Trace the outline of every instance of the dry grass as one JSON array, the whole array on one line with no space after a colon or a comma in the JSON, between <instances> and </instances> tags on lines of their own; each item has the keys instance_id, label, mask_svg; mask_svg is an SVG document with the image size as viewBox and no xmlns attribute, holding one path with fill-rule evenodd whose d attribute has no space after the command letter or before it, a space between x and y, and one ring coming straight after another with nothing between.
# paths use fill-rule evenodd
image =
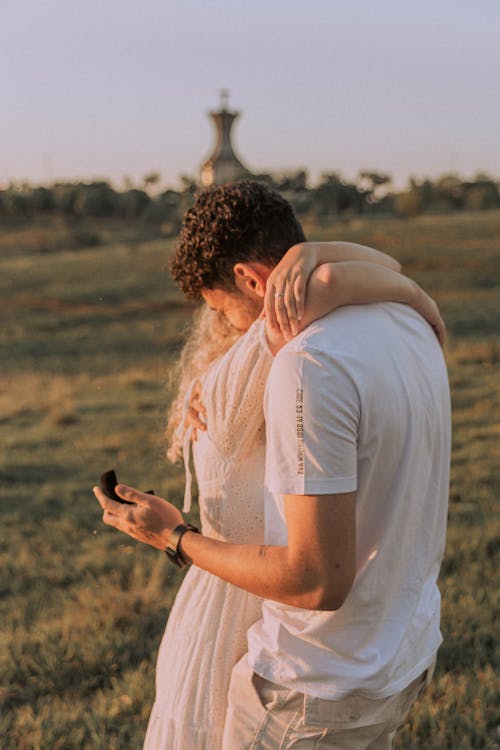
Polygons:
<instances>
[{"instance_id":1,"label":"dry grass","mask_svg":"<svg viewBox=\"0 0 500 750\"><path fill-rule=\"evenodd\" d=\"M1 241L0 292L2 296L0 423L2 431L0 565L0 748L7 750L122 750L140 747L153 697L155 655L179 577L155 551L132 542L101 524L99 510L89 491L102 471L112 466L131 483L150 487L175 501L182 495L181 471L164 463L162 437L167 371L179 345L190 311L162 272L169 246L160 240L126 242L126 227L97 227L102 247L42 254L30 227L19 224ZM423 217L409 221L357 220L337 227L309 230L309 235L366 242L391 252L403 262L405 269L431 291L442 306L449 332L447 354L452 390L454 434L449 535L442 575L444 641L433 685L404 728L397 747L449 750L497 747L498 691L495 681L494 616L497 605L495 585L499 539L498 509L500 456L498 439L500 298L498 294L500 247L500 214L488 213L453 217ZM54 246L68 228L55 228Z\"/></svg>"}]
</instances>

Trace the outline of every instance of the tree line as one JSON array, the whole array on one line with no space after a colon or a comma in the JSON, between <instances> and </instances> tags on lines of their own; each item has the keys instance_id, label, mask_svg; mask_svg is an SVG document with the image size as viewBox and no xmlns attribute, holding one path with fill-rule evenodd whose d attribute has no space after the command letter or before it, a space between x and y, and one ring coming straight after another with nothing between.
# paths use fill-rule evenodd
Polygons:
<instances>
[{"instance_id":1,"label":"tree line","mask_svg":"<svg viewBox=\"0 0 500 750\"><path fill-rule=\"evenodd\" d=\"M307 171L301 170L281 175L262 174L255 177L270 184L290 201L301 218L319 221L328 221L355 215L378 214L412 217L424 213L443 213L466 210L486 210L500 207L500 182L485 174L479 174L469 181L451 173L435 179L410 179L405 190L393 191L390 175L378 172L361 171L356 182L349 182L336 172L323 173L315 186L309 186ZM159 174L153 173L144 178L142 187L132 187L129 181L124 190L117 190L106 181L57 183L49 186L13 183L0 190L0 217L29 217L45 214L79 218L88 217L105 217L146 222L155 225L161 225L164 232L177 233L183 215L193 202L198 186L193 178L182 176L180 188L153 192L159 181Z\"/></svg>"}]
</instances>

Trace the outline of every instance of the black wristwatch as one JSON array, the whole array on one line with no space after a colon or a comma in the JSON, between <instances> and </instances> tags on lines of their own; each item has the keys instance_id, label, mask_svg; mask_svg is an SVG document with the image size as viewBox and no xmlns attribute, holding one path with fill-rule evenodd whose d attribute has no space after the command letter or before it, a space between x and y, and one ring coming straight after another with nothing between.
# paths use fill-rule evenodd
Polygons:
<instances>
[{"instance_id":1,"label":"black wristwatch","mask_svg":"<svg viewBox=\"0 0 500 750\"><path fill-rule=\"evenodd\" d=\"M172 532L169 542L165 550L165 552L171 561L180 568L183 568L192 563L191 559L183 553L180 547L180 543L183 535L188 531L192 531L196 533L200 533L199 529L188 523L181 523Z\"/></svg>"}]
</instances>

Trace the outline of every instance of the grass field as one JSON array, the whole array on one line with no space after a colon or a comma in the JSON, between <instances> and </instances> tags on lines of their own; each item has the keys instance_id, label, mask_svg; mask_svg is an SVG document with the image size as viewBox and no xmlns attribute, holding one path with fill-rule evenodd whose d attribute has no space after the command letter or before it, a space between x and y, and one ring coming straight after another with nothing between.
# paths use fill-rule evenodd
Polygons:
<instances>
[{"instance_id":1,"label":"grass field","mask_svg":"<svg viewBox=\"0 0 500 750\"><path fill-rule=\"evenodd\" d=\"M163 460L162 431L167 400L165 383L192 309L182 300L163 267L173 244L161 239L144 239L122 225L94 225L100 246L64 250L64 242L51 242L52 232L64 237L59 226L4 225L0 246L0 291L2 300L0 414L2 440L0 526L0 749L5 750L135 750L141 746L154 692L154 665L159 642L180 576L162 555L101 524L100 509L89 490L102 471L113 466L124 480L177 501L182 496L182 472ZM447 355L452 391L454 433L448 541L441 579L444 639L434 683L402 731L397 747L460 750L497 747L500 740L494 635L500 529L497 500L500 491L498 410L500 391L500 212L424 218L410 220L357 220L333 227L309 228L310 237L362 241L391 253L403 263L405 271L424 285L439 302L449 330Z\"/></svg>"}]
</instances>

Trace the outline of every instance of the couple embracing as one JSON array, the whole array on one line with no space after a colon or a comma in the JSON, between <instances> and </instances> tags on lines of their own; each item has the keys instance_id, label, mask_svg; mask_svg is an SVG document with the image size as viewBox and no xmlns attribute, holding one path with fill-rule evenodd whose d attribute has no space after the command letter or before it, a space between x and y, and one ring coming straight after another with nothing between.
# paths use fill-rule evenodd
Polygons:
<instances>
[{"instance_id":1,"label":"couple embracing","mask_svg":"<svg viewBox=\"0 0 500 750\"><path fill-rule=\"evenodd\" d=\"M156 696L145 739L146 750L307 750L379 750L392 748L396 731L431 678L440 641L440 598L437 579L444 548L447 508L450 437L449 390L441 348L445 329L434 302L386 254L353 243L308 243L289 204L269 187L249 180L203 191L185 217L179 244L171 265L172 274L187 296L204 301L183 354L179 393L170 411L170 455L183 455L187 474L184 513L191 507L190 447L200 496L201 533L169 502L120 484L116 492L134 505L121 505L94 488L108 524L167 553L174 565L190 566L172 608L158 656Z\"/></svg>"}]
</instances>

